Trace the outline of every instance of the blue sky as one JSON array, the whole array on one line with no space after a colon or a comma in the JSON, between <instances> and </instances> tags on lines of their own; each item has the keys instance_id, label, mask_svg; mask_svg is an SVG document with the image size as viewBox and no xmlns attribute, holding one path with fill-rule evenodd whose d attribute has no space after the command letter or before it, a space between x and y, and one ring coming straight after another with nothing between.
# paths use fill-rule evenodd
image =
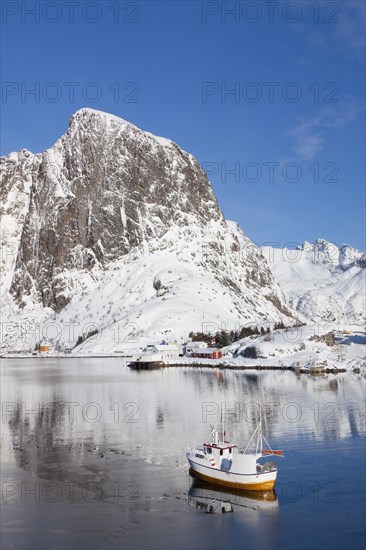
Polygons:
<instances>
[{"instance_id":1,"label":"blue sky","mask_svg":"<svg viewBox=\"0 0 366 550\"><path fill-rule=\"evenodd\" d=\"M226 217L237 221L249 237L259 245L270 242L283 246L323 237L339 245L346 243L365 249L365 130L364 31L365 3L360 1L320 2L312 1L276 2L161 2L75 1L64 2L2 2L2 117L1 154L25 148L38 153L52 145L66 129L71 114L81 107L90 107L118 115L153 133L168 137L193 154L205 168Z\"/></svg>"}]
</instances>

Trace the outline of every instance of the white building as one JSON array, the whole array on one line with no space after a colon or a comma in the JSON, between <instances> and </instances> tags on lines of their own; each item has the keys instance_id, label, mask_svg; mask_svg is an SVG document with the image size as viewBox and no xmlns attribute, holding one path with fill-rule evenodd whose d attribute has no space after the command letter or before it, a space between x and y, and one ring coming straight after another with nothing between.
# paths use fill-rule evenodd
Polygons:
<instances>
[{"instance_id":1,"label":"white building","mask_svg":"<svg viewBox=\"0 0 366 550\"><path fill-rule=\"evenodd\" d=\"M193 342L189 342L183 346L183 350L185 354L185 355L189 355L199 348L207 348L207 343L202 341L195 341Z\"/></svg>"},{"instance_id":2,"label":"white building","mask_svg":"<svg viewBox=\"0 0 366 550\"><path fill-rule=\"evenodd\" d=\"M176 358L180 357L180 350L178 346L174 344L158 344L152 345L147 346L144 356L150 355L156 360L160 360Z\"/></svg>"}]
</instances>

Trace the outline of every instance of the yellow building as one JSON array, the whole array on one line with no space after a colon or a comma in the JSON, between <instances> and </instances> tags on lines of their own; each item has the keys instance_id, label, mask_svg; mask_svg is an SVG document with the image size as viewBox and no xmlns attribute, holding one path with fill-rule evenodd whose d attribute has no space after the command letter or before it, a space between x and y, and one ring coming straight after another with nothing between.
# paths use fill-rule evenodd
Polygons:
<instances>
[{"instance_id":1,"label":"yellow building","mask_svg":"<svg viewBox=\"0 0 366 550\"><path fill-rule=\"evenodd\" d=\"M39 350L41 353L48 352L52 351L52 349L50 345L48 344L42 344L39 346Z\"/></svg>"}]
</instances>

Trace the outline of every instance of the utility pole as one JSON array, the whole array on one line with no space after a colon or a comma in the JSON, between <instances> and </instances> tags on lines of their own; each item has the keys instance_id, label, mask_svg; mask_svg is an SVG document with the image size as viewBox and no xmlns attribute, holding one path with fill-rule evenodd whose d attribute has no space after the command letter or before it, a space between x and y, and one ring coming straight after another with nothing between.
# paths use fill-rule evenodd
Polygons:
<instances>
[{"instance_id":1,"label":"utility pole","mask_svg":"<svg viewBox=\"0 0 366 550\"><path fill-rule=\"evenodd\" d=\"M341 343L340 345L339 343L338 348L338 360L341 362L345 361L344 360L344 351Z\"/></svg>"}]
</instances>

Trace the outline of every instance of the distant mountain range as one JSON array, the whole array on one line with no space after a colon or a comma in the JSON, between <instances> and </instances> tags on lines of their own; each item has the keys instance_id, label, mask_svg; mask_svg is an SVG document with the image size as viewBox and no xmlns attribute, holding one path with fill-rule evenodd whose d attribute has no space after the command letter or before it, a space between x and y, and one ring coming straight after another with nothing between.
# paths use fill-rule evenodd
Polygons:
<instances>
[{"instance_id":1,"label":"distant mountain range","mask_svg":"<svg viewBox=\"0 0 366 550\"><path fill-rule=\"evenodd\" d=\"M322 239L317 239L313 244L305 243L296 249L277 249L269 247L263 247L262 251L276 280L284 291L289 304L294 310L306 320L338 324L353 324L364 325L366 320L366 254L347 245L337 246Z\"/></svg>"}]
</instances>

